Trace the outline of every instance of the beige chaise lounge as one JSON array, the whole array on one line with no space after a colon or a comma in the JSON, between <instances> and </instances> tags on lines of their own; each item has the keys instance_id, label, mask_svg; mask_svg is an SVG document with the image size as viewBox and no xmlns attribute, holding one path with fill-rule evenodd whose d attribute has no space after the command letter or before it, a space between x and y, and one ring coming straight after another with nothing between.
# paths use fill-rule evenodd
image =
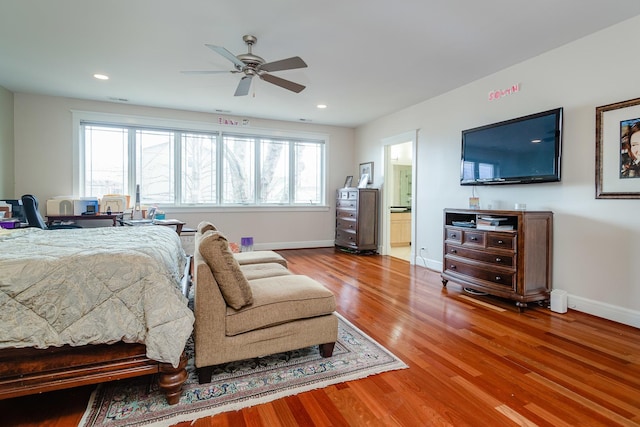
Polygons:
<instances>
[{"instance_id":1,"label":"beige chaise lounge","mask_svg":"<svg viewBox=\"0 0 640 427\"><path fill-rule=\"evenodd\" d=\"M194 327L195 361L200 383L210 382L214 365L317 345L323 358L331 356L337 336L338 321L334 311L336 306L333 294L316 281L306 276L292 274L279 262L240 266L230 250L226 238L214 228L200 225L195 238L194 269L194 301L195 323Z\"/></svg>"}]
</instances>

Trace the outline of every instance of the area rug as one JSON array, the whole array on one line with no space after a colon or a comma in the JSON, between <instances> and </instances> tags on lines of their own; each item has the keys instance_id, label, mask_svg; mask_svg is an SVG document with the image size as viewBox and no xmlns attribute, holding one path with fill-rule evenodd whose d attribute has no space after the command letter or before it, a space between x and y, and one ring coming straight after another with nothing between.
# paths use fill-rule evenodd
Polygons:
<instances>
[{"instance_id":1,"label":"area rug","mask_svg":"<svg viewBox=\"0 0 640 427\"><path fill-rule=\"evenodd\" d=\"M142 377L102 384L93 392L80 426L167 426L182 421L189 421L223 412L233 411L303 392L392 370L408 368L406 364L339 315L338 339L331 358L322 358L316 346L265 357L230 363L216 367L211 384L199 385L193 364L193 345L191 341L187 344L188 366L189 377L184 386L182 397L177 405L168 405L163 394L158 390L156 382L148 377Z\"/></svg>"}]
</instances>

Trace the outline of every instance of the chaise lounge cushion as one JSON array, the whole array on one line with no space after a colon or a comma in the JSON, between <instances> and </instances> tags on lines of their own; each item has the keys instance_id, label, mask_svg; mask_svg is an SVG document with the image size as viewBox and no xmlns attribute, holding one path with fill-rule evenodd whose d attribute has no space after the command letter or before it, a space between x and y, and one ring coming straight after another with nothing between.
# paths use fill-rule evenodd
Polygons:
<instances>
[{"instance_id":1,"label":"chaise lounge cushion","mask_svg":"<svg viewBox=\"0 0 640 427\"><path fill-rule=\"evenodd\" d=\"M278 263L286 267L288 266L286 259L274 251L265 250L263 251L255 251L235 253L234 256L240 265L244 265L262 263Z\"/></svg>"},{"instance_id":2,"label":"chaise lounge cushion","mask_svg":"<svg viewBox=\"0 0 640 427\"><path fill-rule=\"evenodd\" d=\"M231 336L300 319L316 317L333 313L336 308L334 295L321 284L307 276L292 274L253 280L250 283L253 296L253 303L239 310L227 307L226 320L226 335Z\"/></svg>"},{"instance_id":3,"label":"chaise lounge cushion","mask_svg":"<svg viewBox=\"0 0 640 427\"><path fill-rule=\"evenodd\" d=\"M282 265L278 263L264 263L262 264L254 264L240 265L240 269L248 281L257 279L292 274L287 268Z\"/></svg>"},{"instance_id":4,"label":"chaise lounge cushion","mask_svg":"<svg viewBox=\"0 0 640 427\"><path fill-rule=\"evenodd\" d=\"M224 299L227 305L235 309L239 309L253 302L252 292L248 282L229 248L228 242L222 234L216 231L208 230L202 236L199 242L199 250L212 272Z\"/></svg>"}]
</instances>

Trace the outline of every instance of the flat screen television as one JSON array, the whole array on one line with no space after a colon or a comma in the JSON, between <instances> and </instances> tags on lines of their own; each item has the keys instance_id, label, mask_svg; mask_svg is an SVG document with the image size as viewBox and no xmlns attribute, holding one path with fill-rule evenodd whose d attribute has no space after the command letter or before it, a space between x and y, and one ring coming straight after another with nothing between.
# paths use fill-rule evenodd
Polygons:
<instances>
[{"instance_id":1,"label":"flat screen television","mask_svg":"<svg viewBox=\"0 0 640 427\"><path fill-rule=\"evenodd\" d=\"M551 110L462 131L461 185L510 184L551 182L560 180L562 133L562 107Z\"/></svg>"}]
</instances>

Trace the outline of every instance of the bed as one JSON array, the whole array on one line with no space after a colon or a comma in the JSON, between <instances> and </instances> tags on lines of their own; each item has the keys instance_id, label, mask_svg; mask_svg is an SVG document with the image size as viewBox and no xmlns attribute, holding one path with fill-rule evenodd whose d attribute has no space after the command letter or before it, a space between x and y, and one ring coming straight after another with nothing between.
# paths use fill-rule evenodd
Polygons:
<instances>
[{"instance_id":1,"label":"bed","mask_svg":"<svg viewBox=\"0 0 640 427\"><path fill-rule=\"evenodd\" d=\"M185 296L189 274L189 260L183 251L179 237L172 228L157 226L109 227L62 230L44 230L33 228L0 231L0 399L149 374L158 374L159 385L170 403L177 403L186 377L185 344L192 331L194 318Z\"/></svg>"}]
</instances>

